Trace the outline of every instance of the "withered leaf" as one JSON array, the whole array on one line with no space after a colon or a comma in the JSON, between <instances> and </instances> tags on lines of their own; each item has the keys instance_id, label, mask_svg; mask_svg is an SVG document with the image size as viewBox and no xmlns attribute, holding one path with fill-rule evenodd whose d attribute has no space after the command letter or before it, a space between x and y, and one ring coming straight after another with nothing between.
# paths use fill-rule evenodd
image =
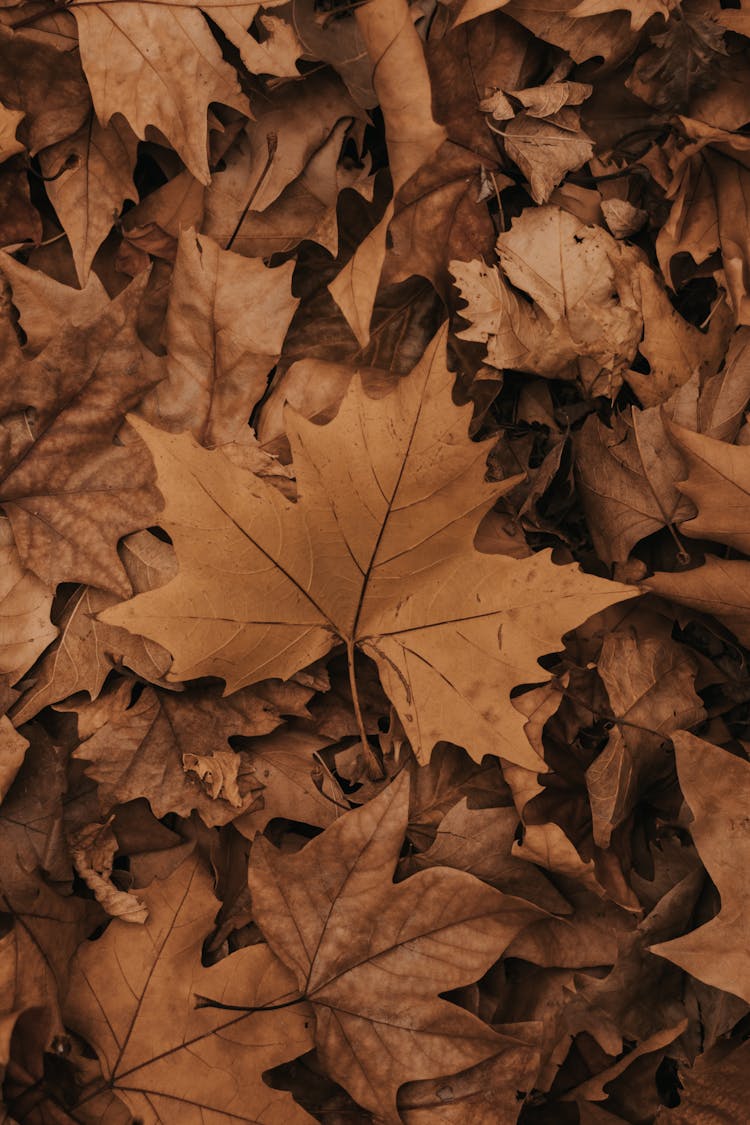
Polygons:
<instances>
[{"instance_id":1,"label":"withered leaf","mask_svg":"<svg viewBox=\"0 0 750 1125\"><path fill-rule=\"evenodd\" d=\"M197 857L188 859L167 880L155 882L142 896L150 915L141 927L115 918L98 943L83 943L74 962L64 1013L66 1023L91 1043L100 1059L101 1075L84 1094L87 1112L107 1113L113 1094L147 1125L154 1125L184 1112L193 1120L219 1115L278 1125L310 1123L313 1119L286 1094L263 1083L262 1072L311 1048L310 1017L303 1006L283 1007L296 993L294 978L263 944L241 950L210 968L201 968L201 944L211 929L219 905L213 894L210 877ZM196 1008L196 994L261 1009L281 1006L281 1010L240 1014L209 1007Z\"/></svg>"},{"instance_id":2,"label":"withered leaf","mask_svg":"<svg viewBox=\"0 0 750 1125\"><path fill-rule=\"evenodd\" d=\"M559 646L560 635L599 608L633 594L630 589L582 574L574 567L556 567L544 553L520 560L477 553L472 544L479 518L509 486L485 484L485 448L466 439L466 410L454 407L442 339L435 339L414 372L384 399L369 399L354 379L336 418L323 428L287 413L300 499L293 505L272 486L232 468L220 452L208 453L186 436L172 437L139 423L137 427L152 450L167 506L162 520L175 544L181 572L169 585L104 612L103 620L160 640L176 657L170 676L175 681L208 674L222 677L230 691L268 677L285 678L345 642L352 670L354 645L373 659L418 757L427 761L435 743L448 737L478 758L492 752L519 763L537 759L526 746L520 717L506 695L515 684L543 679L536 657Z\"/></svg>"},{"instance_id":3,"label":"withered leaf","mask_svg":"<svg viewBox=\"0 0 750 1125\"><path fill-rule=\"evenodd\" d=\"M528 903L493 890L468 874L441 867L422 872L395 886L391 881L407 822L409 781L403 776L361 809L349 813L296 855L282 856L261 837L252 849L249 879L256 919L272 948L293 973L299 989L315 1008L315 1045L329 1072L365 1107L397 1125L396 1095L403 1082L430 1078L468 1067L500 1052L502 1038L467 1012L437 997L437 993L474 980L492 963L515 934L540 913Z\"/></svg>"},{"instance_id":4,"label":"withered leaf","mask_svg":"<svg viewBox=\"0 0 750 1125\"><path fill-rule=\"evenodd\" d=\"M3 445L0 469L0 502L9 518L22 562L50 587L61 581L76 581L127 594L130 585L115 551L118 538L147 524L158 503L148 458L139 440L131 434L127 444L114 444L125 412L135 406L154 380L143 366L135 326L136 307L143 287L137 280L86 326L66 325L36 358L24 363L12 383L4 385L0 399L0 414L4 419Z\"/></svg>"},{"instance_id":5,"label":"withered leaf","mask_svg":"<svg viewBox=\"0 0 750 1125\"><path fill-rule=\"evenodd\" d=\"M703 981L750 1001L750 957L744 943L736 941L737 927L742 931L748 910L747 886L742 864L750 839L750 829L744 800L750 769L749 763L685 731L673 736L680 785L693 817L690 830L699 854L721 897L721 909L715 918L688 934L650 946L651 952L672 961Z\"/></svg>"}]
</instances>

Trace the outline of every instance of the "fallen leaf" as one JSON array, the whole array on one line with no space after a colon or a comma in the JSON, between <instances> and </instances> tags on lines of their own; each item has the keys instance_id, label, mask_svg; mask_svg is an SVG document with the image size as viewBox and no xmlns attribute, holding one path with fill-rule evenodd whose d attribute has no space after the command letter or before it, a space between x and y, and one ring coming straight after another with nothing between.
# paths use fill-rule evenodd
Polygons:
<instances>
[{"instance_id":1,"label":"fallen leaf","mask_svg":"<svg viewBox=\"0 0 750 1125\"><path fill-rule=\"evenodd\" d=\"M362 809L350 813L297 855L281 856L262 838L253 846L249 878L255 916L269 944L291 970L303 995L312 1002L316 1016L316 1047L329 1072L364 1106L388 1122L399 1123L396 1096L401 1085L466 1068L498 1053L503 1039L468 1013L437 997L437 993L477 979L515 934L539 914L531 905L493 890L465 873L435 867L394 886L391 879L407 822L408 784L403 777Z\"/></svg>"},{"instance_id":2,"label":"fallen leaf","mask_svg":"<svg viewBox=\"0 0 750 1125\"><path fill-rule=\"evenodd\" d=\"M115 853L118 849L118 841L111 827L111 818L106 822L89 824L78 830L72 837L70 842L72 858L77 872L92 892L107 914L128 923L142 924L147 920L148 910L137 896L117 888L111 878Z\"/></svg>"},{"instance_id":3,"label":"fallen leaf","mask_svg":"<svg viewBox=\"0 0 750 1125\"><path fill-rule=\"evenodd\" d=\"M555 205L547 205L524 213L498 240L497 248L502 270L485 268L481 263L451 263L451 270L468 305L461 314L472 323L459 337L487 343L487 360L493 367L510 367L560 378L579 376L585 388L594 389L604 374L615 387L634 355L641 337L642 319L632 276L637 256L631 248L623 247L602 229L589 227Z\"/></svg>"},{"instance_id":4,"label":"fallen leaf","mask_svg":"<svg viewBox=\"0 0 750 1125\"><path fill-rule=\"evenodd\" d=\"M205 185L210 181L207 154L207 111L210 102L219 102L251 115L246 97L241 93L236 73L223 59L220 48L212 36L199 6L190 0L175 4L151 4L146 8L126 0L111 10L107 5L76 3L72 8L79 30L81 59L100 125L107 126L115 113L124 115L136 136L144 140L147 126L155 126L172 144L194 176ZM213 0L204 0L202 7L209 11L214 5Z\"/></svg>"},{"instance_id":5,"label":"fallen leaf","mask_svg":"<svg viewBox=\"0 0 750 1125\"><path fill-rule=\"evenodd\" d=\"M688 465L689 477L679 483L680 490L697 506L698 515L681 525L681 531L692 537L714 540L736 548L744 553L750 553L750 534L747 529L745 513L750 511L750 450L695 433L673 423L669 431Z\"/></svg>"},{"instance_id":6,"label":"fallen leaf","mask_svg":"<svg viewBox=\"0 0 750 1125\"><path fill-rule=\"evenodd\" d=\"M287 1093L271 1089L262 1079L264 1071L311 1048L310 1019L303 1006L289 1007L283 1003L296 995L293 977L264 946L247 947L209 969L201 968L201 944L211 929L218 904L212 892L211 881L199 860L187 859L168 880L154 883L142 896L150 916L140 927L115 918L98 943L83 943L75 958L64 1013L67 1024L96 1048L102 1075L91 1083L82 1101L86 1113L109 1114L112 1093L148 1125L194 1109L201 1114L262 1121L271 1125L294 1125L313 1121ZM196 996L208 994L221 1003L230 998L258 1010L244 1014L196 1005ZM280 1005L282 1010L262 1011Z\"/></svg>"},{"instance_id":7,"label":"fallen leaf","mask_svg":"<svg viewBox=\"0 0 750 1125\"><path fill-rule=\"evenodd\" d=\"M241 439L253 409L265 390L268 375L279 356L286 332L298 302L291 296L292 263L270 270L259 259L249 259L222 249L211 240L190 230L180 233L166 320L167 378L157 385L142 405L141 412L163 429L175 432L190 430L201 444L210 448Z\"/></svg>"},{"instance_id":8,"label":"fallen leaf","mask_svg":"<svg viewBox=\"0 0 750 1125\"><path fill-rule=\"evenodd\" d=\"M176 681L209 674L226 679L228 691L270 677L286 678L344 641L354 677L353 651L356 644L377 663L384 688L395 705L418 758L427 760L435 743L448 737L476 757L499 752L511 761L530 761L519 718L506 697L512 685L543 679L536 657L557 647L562 633L602 606L632 595L632 590L553 565L543 554L520 560L480 554L471 546L479 517L509 485L484 484L486 451L465 439L465 411L453 406L442 342L436 338L415 371L386 398L368 400L354 381L334 421L321 428L289 413L287 420L301 501L291 505L275 488L232 469L220 453L203 452L189 437L171 437L137 422L155 457L168 506L164 520L177 551L181 571L169 585L104 612L103 620L161 640L176 657L170 676ZM225 576L229 563L237 576L217 583L217 563ZM482 678L477 678L476 653L482 653ZM247 582L247 572L260 574L254 585ZM542 607L555 604L554 618Z\"/></svg>"},{"instance_id":9,"label":"fallen leaf","mask_svg":"<svg viewBox=\"0 0 750 1125\"><path fill-rule=\"evenodd\" d=\"M12 386L5 386L0 411L5 420L5 441L0 487L0 500L11 525L23 564L50 587L61 581L79 581L124 593L130 587L115 551L118 538L142 527L146 513L155 511L156 501L148 459L136 438L118 446L114 444L125 411L136 405L153 380L142 367L134 320L142 285L135 281L120 297L110 303L97 318L83 327L67 325L39 356L18 368ZM86 534L78 534L78 520L85 521Z\"/></svg>"},{"instance_id":10,"label":"fallen leaf","mask_svg":"<svg viewBox=\"0 0 750 1125\"><path fill-rule=\"evenodd\" d=\"M747 911L746 892L742 862L750 834L742 798L750 769L748 762L686 732L679 732L673 736L680 786L693 816L690 831L699 854L721 897L721 910L712 920L688 934L649 946L652 953L670 960L701 980L748 1000L750 996L750 958L744 946L732 938L736 925L743 926Z\"/></svg>"},{"instance_id":11,"label":"fallen leaf","mask_svg":"<svg viewBox=\"0 0 750 1125\"><path fill-rule=\"evenodd\" d=\"M136 160L137 139L125 121L116 114L106 127L101 126L93 115L76 134L43 150L39 158L42 169L49 182L47 192L70 241L80 285L86 285L94 256L119 216L126 200L137 200L137 191L132 178Z\"/></svg>"}]
</instances>

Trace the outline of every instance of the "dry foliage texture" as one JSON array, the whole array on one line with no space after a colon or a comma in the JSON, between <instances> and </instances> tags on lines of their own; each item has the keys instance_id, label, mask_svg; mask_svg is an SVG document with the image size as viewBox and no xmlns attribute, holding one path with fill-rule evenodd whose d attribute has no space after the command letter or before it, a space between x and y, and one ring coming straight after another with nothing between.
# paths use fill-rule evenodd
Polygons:
<instances>
[{"instance_id":1,"label":"dry foliage texture","mask_svg":"<svg viewBox=\"0 0 750 1125\"><path fill-rule=\"evenodd\" d=\"M264 5L216 0L2 0L0 27L0 1118L10 1125L742 1125L750 1101L750 10L744 0L270 0Z\"/></svg>"}]
</instances>

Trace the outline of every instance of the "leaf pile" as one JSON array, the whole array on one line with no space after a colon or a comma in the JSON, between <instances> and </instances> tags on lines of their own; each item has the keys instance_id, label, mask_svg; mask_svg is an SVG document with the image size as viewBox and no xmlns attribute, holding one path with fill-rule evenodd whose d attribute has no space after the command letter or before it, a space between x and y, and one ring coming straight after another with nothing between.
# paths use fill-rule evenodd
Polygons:
<instances>
[{"instance_id":1,"label":"leaf pile","mask_svg":"<svg viewBox=\"0 0 750 1125\"><path fill-rule=\"evenodd\" d=\"M695 0L448 0L291 0L258 5L186 0L10 0L0 8L0 947L2 1119L12 1125L197 1125L203 1123L430 1125L718 1125L747 1119L750 1022L750 672L750 20L743 4Z\"/></svg>"}]
</instances>

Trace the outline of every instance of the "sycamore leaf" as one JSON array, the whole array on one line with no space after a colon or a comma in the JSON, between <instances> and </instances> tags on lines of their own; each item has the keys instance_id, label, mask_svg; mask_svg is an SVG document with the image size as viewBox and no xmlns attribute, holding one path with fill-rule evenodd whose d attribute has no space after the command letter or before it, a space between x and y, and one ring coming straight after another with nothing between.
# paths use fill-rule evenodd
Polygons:
<instances>
[{"instance_id":1,"label":"sycamore leaf","mask_svg":"<svg viewBox=\"0 0 750 1125\"><path fill-rule=\"evenodd\" d=\"M75 957L64 1015L67 1024L91 1043L99 1058L102 1074L86 1091L82 1105L90 1113L108 1108L113 1093L146 1125L178 1120L192 1123L223 1118L273 1125L312 1125L313 1119L286 1094L263 1083L262 1072L311 1049L311 1019L305 1005L240 1014L209 1007L195 1007L198 995L259 1008L273 1007L295 998L294 976L262 944L240 950L207 970L201 967L201 944L211 930L219 904L213 895L210 877L198 858L189 858L167 880L155 882L141 895L150 915L142 927L115 918L97 943L84 942Z\"/></svg>"},{"instance_id":2,"label":"sycamore leaf","mask_svg":"<svg viewBox=\"0 0 750 1125\"><path fill-rule=\"evenodd\" d=\"M427 760L436 741L450 738L478 759L490 752L521 763L539 761L524 742L522 719L507 697L515 684L544 679L536 658L559 647L561 635L597 610L633 594L634 590L580 573L575 566L556 567L545 552L521 560L477 553L472 544L480 518L510 485L485 483L485 447L467 440L467 409L453 406L443 338L436 338L411 376L400 381L394 393L374 401L363 394L359 378L353 380L336 418L323 428L288 412L287 428L293 451L300 500L292 504L274 487L231 466L222 453L203 450L187 435L175 437L134 422L154 455L166 507L162 520L174 543L181 571L170 584L104 612L102 620L160 640L173 654L172 680L211 675L226 679L228 692L269 677L285 679L344 642L353 677L355 644L376 662L384 688L394 704L418 758Z\"/></svg>"},{"instance_id":3,"label":"sycamore leaf","mask_svg":"<svg viewBox=\"0 0 750 1125\"><path fill-rule=\"evenodd\" d=\"M690 831L699 854L721 897L721 910L711 921L680 937L651 946L650 951L673 962L702 981L750 1001L750 953L745 942L738 940L737 935L745 933L750 923L750 901L745 873L750 847L750 822L747 815L746 796L750 775L750 763L684 731L673 735L679 783L693 816Z\"/></svg>"},{"instance_id":4,"label":"sycamore leaf","mask_svg":"<svg viewBox=\"0 0 750 1125\"><path fill-rule=\"evenodd\" d=\"M142 445L131 436L128 444L114 444L125 411L134 407L154 380L143 368L134 322L143 284L135 281L97 317L82 327L67 324L36 359L18 364L13 356L6 357L16 376L4 384L0 398L3 446L0 458L0 501L10 522L22 562L50 587L60 581L78 581L125 594L130 585L115 550L119 537L142 527L157 505L151 470Z\"/></svg>"},{"instance_id":5,"label":"sycamore leaf","mask_svg":"<svg viewBox=\"0 0 750 1125\"><path fill-rule=\"evenodd\" d=\"M210 102L220 102L249 115L249 104L240 89L235 70L226 63L199 8L212 8L211 0L200 5L189 0L174 4L144 4L126 1L117 5L77 3L72 8L79 30L81 59L100 123L106 127L115 113L122 113L139 139L144 139L147 126L155 126L167 139L196 178L206 185L210 179L207 157L207 111Z\"/></svg>"},{"instance_id":6,"label":"sycamore leaf","mask_svg":"<svg viewBox=\"0 0 750 1125\"><path fill-rule=\"evenodd\" d=\"M441 867L422 872L395 886L392 879L407 822L409 785L404 774L361 809L349 813L296 855L282 856L261 836L252 849L249 879L255 917L271 947L294 974L300 992L313 1003L316 1018L315 1037L318 1052L329 1073L384 1122L399 1125L396 1095L402 1083L455 1072L499 1053L504 1039L475 1017L437 997L439 993L477 979L522 928L541 914L527 902L499 893L468 874Z\"/></svg>"},{"instance_id":7,"label":"sycamore leaf","mask_svg":"<svg viewBox=\"0 0 750 1125\"><path fill-rule=\"evenodd\" d=\"M191 430L201 444L209 447L240 439L255 404L266 389L267 374L278 359L287 329L298 303L291 295L292 261L272 270L261 262L222 249L212 240L189 229L180 233L166 321L167 375L143 404L142 412L162 428L174 431Z\"/></svg>"}]
</instances>

